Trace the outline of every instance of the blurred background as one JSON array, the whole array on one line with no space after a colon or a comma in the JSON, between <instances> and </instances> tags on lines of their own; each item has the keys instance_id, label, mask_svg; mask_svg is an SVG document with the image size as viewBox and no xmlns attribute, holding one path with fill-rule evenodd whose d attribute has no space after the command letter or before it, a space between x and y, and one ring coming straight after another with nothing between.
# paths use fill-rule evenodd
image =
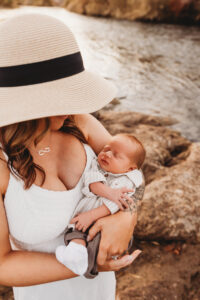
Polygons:
<instances>
[{"instance_id":1,"label":"blurred background","mask_svg":"<svg viewBox=\"0 0 200 300\"><path fill-rule=\"evenodd\" d=\"M141 139L147 149L147 158L143 168L146 180L146 188L145 195L140 207L134 247L142 249L143 253L132 266L117 273L117 300L141 299L150 300L183 300L200 300L200 145L200 0L13 0L0 0L0 22L15 14L34 12L40 12L54 16L62 20L71 28L78 41L86 68L101 75L114 83L118 89L117 97L106 107L95 114L111 133L124 132L131 132ZM0 287L0 300L13 299L11 288Z\"/></svg>"}]
</instances>

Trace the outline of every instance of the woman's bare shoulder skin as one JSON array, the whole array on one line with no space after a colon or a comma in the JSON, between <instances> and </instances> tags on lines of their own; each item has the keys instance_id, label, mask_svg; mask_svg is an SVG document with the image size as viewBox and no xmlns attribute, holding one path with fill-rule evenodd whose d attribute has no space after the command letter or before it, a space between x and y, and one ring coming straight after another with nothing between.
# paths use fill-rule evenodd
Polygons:
<instances>
[{"instance_id":1,"label":"woman's bare shoulder skin","mask_svg":"<svg viewBox=\"0 0 200 300\"><path fill-rule=\"evenodd\" d=\"M75 116L75 121L77 126L81 129L87 140L88 144L92 147L94 151L98 154L106 143L110 140L111 136L110 134L102 124L95 117L90 114L81 114Z\"/></svg>"},{"instance_id":2,"label":"woman's bare shoulder skin","mask_svg":"<svg viewBox=\"0 0 200 300\"><path fill-rule=\"evenodd\" d=\"M77 127L79 127L83 133L87 141L88 137L88 121L89 123L92 116L89 114L76 114L78 115L74 115L74 119Z\"/></svg>"},{"instance_id":3,"label":"woman's bare shoulder skin","mask_svg":"<svg viewBox=\"0 0 200 300\"><path fill-rule=\"evenodd\" d=\"M80 147L82 148L81 144L82 144L79 139L72 134L68 133L59 132L60 136L60 138L58 140L58 145L62 148L64 145L66 150L68 148L69 148L71 152L74 148L80 148ZM60 146L59 144L60 142Z\"/></svg>"},{"instance_id":4,"label":"woman's bare shoulder skin","mask_svg":"<svg viewBox=\"0 0 200 300\"><path fill-rule=\"evenodd\" d=\"M7 188L9 180L10 174L10 172L7 166L7 161L6 163L5 157L1 149L0 151L0 193L3 195L5 195Z\"/></svg>"}]
</instances>

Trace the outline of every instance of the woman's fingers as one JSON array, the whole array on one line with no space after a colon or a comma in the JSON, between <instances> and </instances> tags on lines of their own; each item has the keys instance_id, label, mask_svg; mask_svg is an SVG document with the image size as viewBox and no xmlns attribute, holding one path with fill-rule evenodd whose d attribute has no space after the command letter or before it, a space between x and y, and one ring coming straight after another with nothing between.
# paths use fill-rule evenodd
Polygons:
<instances>
[{"instance_id":1,"label":"woman's fingers","mask_svg":"<svg viewBox=\"0 0 200 300\"><path fill-rule=\"evenodd\" d=\"M119 200L121 203L125 208L129 208L129 206L127 202L125 197L123 196L124 197Z\"/></svg>"},{"instance_id":2,"label":"woman's fingers","mask_svg":"<svg viewBox=\"0 0 200 300\"><path fill-rule=\"evenodd\" d=\"M122 195L120 200L119 200L121 203L125 208L129 208L129 204L132 204L133 203L133 199L127 195ZM122 210L124 209L119 208Z\"/></svg>"},{"instance_id":3,"label":"woman's fingers","mask_svg":"<svg viewBox=\"0 0 200 300\"><path fill-rule=\"evenodd\" d=\"M75 217L71 219L70 224L73 224L77 222L77 217Z\"/></svg>"},{"instance_id":4,"label":"woman's fingers","mask_svg":"<svg viewBox=\"0 0 200 300\"><path fill-rule=\"evenodd\" d=\"M116 260L110 260L110 265L111 269L116 270L118 270L131 264L139 255L142 251L138 249L139 250L135 250L131 255L125 255L122 257Z\"/></svg>"},{"instance_id":5,"label":"woman's fingers","mask_svg":"<svg viewBox=\"0 0 200 300\"><path fill-rule=\"evenodd\" d=\"M104 265L99 265L98 267L99 271L117 271L131 264L138 256L142 251L138 249L139 250L134 251L133 253L129 255L125 255L120 258L115 260L116 259L110 259L105 261Z\"/></svg>"},{"instance_id":6,"label":"woman's fingers","mask_svg":"<svg viewBox=\"0 0 200 300\"><path fill-rule=\"evenodd\" d=\"M83 226L82 232L85 232L87 230L87 226Z\"/></svg>"},{"instance_id":7,"label":"woman's fingers","mask_svg":"<svg viewBox=\"0 0 200 300\"><path fill-rule=\"evenodd\" d=\"M107 259L108 255L108 249L102 246L101 247L101 243L99 249L99 250L97 258L97 263L100 265L104 265Z\"/></svg>"},{"instance_id":8,"label":"woman's fingers","mask_svg":"<svg viewBox=\"0 0 200 300\"><path fill-rule=\"evenodd\" d=\"M132 262L139 256L142 251L138 249L134 251L128 256L132 256Z\"/></svg>"},{"instance_id":9,"label":"woman's fingers","mask_svg":"<svg viewBox=\"0 0 200 300\"><path fill-rule=\"evenodd\" d=\"M124 203L121 204L122 201L120 200L118 201L116 201L117 206L118 204L119 209L123 211L124 209L122 205Z\"/></svg>"},{"instance_id":10,"label":"woman's fingers","mask_svg":"<svg viewBox=\"0 0 200 300\"><path fill-rule=\"evenodd\" d=\"M133 204L134 202L134 200L130 197L128 196L129 195L125 196L126 200L129 204Z\"/></svg>"},{"instance_id":11,"label":"woman's fingers","mask_svg":"<svg viewBox=\"0 0 200 300\"><path fill-rule=\"evenodd\" d=\"M88 242L94 238L98 232L100 232L102 228L101 224L98 220L92 227L89 231L87 239Z\"/></svg>"},{"instance_id":12,"label":"woman's fingers","mask_svg":"<svg viewBox=\"0 0 200 300\"><path fill-rule=\"evenodd\" d=\"M75 226L77 230L78 229L80 232L82 230L83 226L80 222L77 222Z\"/></svg>"}]
</instances>

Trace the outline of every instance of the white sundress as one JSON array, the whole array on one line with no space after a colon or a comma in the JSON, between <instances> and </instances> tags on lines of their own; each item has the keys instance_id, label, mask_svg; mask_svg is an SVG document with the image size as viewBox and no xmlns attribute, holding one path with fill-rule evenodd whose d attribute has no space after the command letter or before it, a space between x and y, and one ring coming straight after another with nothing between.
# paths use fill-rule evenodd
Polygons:
<instances>
[{"instance_id":1,"label":"white sundress","mask_svg":"<svg viewBox=\"0 0 200 300\"><path fill-rule=\"evenodd\" d=\"M89 168L92 160L95 155L92 149L87 145L83 143L86 154L87 160L85 169L78 183L73 189L66 191L53 191L42 188L34 184L28 190L24 190L23 185L23 181L16 179L11 173L4 202L8 223L10 235L11 246L13 250L24 250L54 253L57 246L63 244L64 231L68 224L78 203L83 196L82 192L83 180L83 175ZM100 272L96 278L92 279L87 279L84 277L79 277L37 285L25 287L13 287L14 297L15 300L87 300L91 299L96 300L114 300L116 283L114 272Z\"/></svg>"}]
</instances>

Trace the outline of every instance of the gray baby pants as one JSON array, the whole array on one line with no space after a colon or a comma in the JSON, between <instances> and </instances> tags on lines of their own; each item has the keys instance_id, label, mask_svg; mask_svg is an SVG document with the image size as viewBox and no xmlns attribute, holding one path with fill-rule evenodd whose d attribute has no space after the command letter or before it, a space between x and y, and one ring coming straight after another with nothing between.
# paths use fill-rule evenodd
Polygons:
<instances>
[{"instance_id":1,"label":"gray baby pants","mask_svg":"<svg viewBox=\"0 0 200 300\"><path fill-rule=\"evenodd\" d=\"M84 275L86 278L91 279L97 276L98 274L96 259L98 254L100 240L101 236L100 232L98 232L96 236L91 241L87 242L87 238L88 232L90 228L89 227L85 233L72 228L68 228L64 235L64 241L67 246L69 242L74 239L81 239L85 240L88 253L88 268ZM133 241L133 236L131 240L129 243L128 249L126 251L127 253L131 249Z\"/></svg>"},{"instance_id":2,"label":"gray baby pants","mask_svg":"<svg viewBox=\"0 0 200 300\"><path fill-rule=\"evenodd\" d=\"M96 261L97 256L99 247L100 240L100 236L101 236L100 232L98 233L97 234L91 241L87 242L88 229L85 233L72 228L69 228L65 233L64 237L64 241L67 246L69 242L74 239L81 239L85 240L88 253L88 268L85 274L84 275L86 278L91 279L97 276L98 274L97 266Z\"/></svg>"}]
</instances>

